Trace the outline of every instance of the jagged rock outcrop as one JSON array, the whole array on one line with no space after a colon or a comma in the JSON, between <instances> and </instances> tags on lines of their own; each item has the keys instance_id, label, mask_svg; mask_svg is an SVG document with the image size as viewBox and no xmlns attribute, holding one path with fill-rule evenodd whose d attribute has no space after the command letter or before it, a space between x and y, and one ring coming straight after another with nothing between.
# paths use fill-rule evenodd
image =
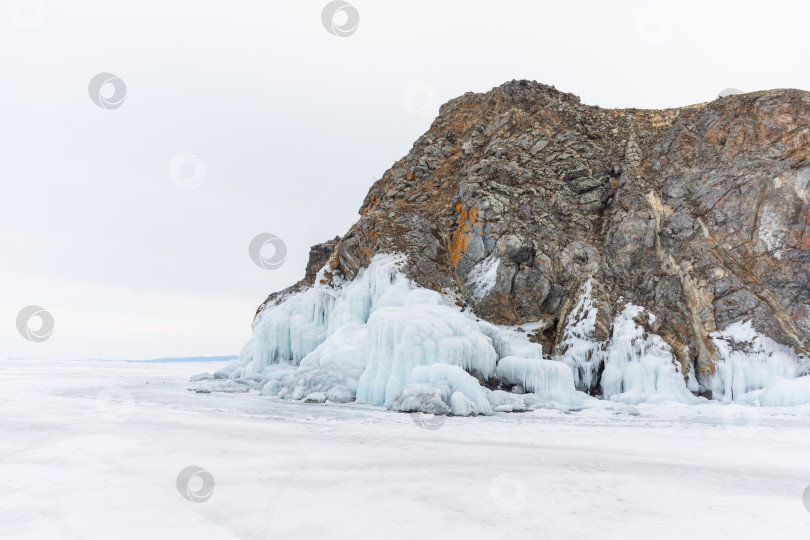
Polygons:
<instances>
[{"instance_id":1,"label":"jagged rock outcrop","mask_svg":"<svg viewBox=\"0 0 810 540\"><path fill-rule=\"evenodd\" d=\"M568 315L584 282L592 279L594 302L599 308L596 329L599 340L606 340L619 302L638 304L657 316L649 329L663 337L672 348L685 374L694 368L699 378L713 374L717 358L709 334L739 320L751 321L756 330L804 354L810 352L810 198L810 93L796 90L776 90L736 95L697 105L667 110L610 110L581 104L578 97L532 81L512 81L483 94L468 93L443 105L438 118L407 154L373 184L360 209L360 219L343 237L314 247L306 279L285 292L311 285L316 268L330 260L331 271L350 279L379 252L406 253L408 277L425 288L455 292L460 302L471 305L478 316L493 323L516 325L543 320L534 337L550 353L557 352ZM490 281L478 279L485 269L494 277Z\"/></svg>"}]
</instances>

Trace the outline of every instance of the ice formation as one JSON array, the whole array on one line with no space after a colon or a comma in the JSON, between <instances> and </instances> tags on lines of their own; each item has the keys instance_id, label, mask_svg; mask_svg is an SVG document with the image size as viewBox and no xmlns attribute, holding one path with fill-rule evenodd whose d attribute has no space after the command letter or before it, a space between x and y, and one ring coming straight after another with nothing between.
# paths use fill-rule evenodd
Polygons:
<instances>
[{"instance_id":1,"label":"ice formation","mask_svg":"<svg viewBox=\"0 0 810 540\"><path fill-rule=\"evenodd\" d=\"M596 339L595 327L598 308L593 304L592 291L592 283L589 279L583 286L578 302L569 315L570 323L565 327L559 348L564 351L560 359L572 370L577 389L587 392L593 391L599 384L598 373L604 361L606 344Z\"/></svg>"},{"instance_id":2,"label":"ice formation","mask_svg":"<svg viewBox=\"0 0 810 540\"><path fill-rule=\"evenodd\" d=\"M454 415L493 414L492 410L486 396L485 390L475 378L458 366L438 363L430 365L421 365L412 370L410 378L413 382L403 387L392 397L389 409L403 411L418 411L436 414L441 407L437 400L442 401Z\"/></svg>"},{"instance_id":3,"label":"ice formation","mask_svg":"<svg viewBox=\"0 0 810 540\"><path fill-rule=\"evenodd\" d=\"M478 327L481 332L492 340L493 346L499 358L510 356L517 356L525 358L542 359L543 355L542 346L538 343L534 343L529 340L528 335L541 325L540 323L528 324L524 325L518 329L518 327L508 327L495 325L486 321L480 320L478 323Z\"/></svg>"},{"instance_id":4,"label":"ice formation","mask_svg":"<svg viewBox=\"0 0 810 540\"><path fill-rule=\"evenodd\" d=\"M443 371L446 375L469 372L484 381L494 374L497 355L490 340L481 333L473 320L456 309L441 304L441 298L437 292L427 296L427 291L417 289L419 303L380 309L371 316L368 323L369 334L368 361L359 382L357 393L357 401L379 405L388 404L398 391L412 382L436 382L422 380L417 375L417 366L430 366L434 364L450 364L461 368L457 372Z\"/></svg>"},{"instance_id":5,"label":"ice formation","mask_svg":"<svg viewBox=\"0 0 810 540\"><path fill-rule=\"evenodd\" d=\"M794 379L789 379L778 377L772 378L762 391L754 391L743 396L743 401L762 406L775 407L790 407L810 404L810 376L804 376Z\"/></svg>"},{"instance_id":6,"label":"ice formation","mask_svg":"<svg viewBox=\"0 0 810 540\"><path fill-rule=\"evenodd\" d=\"M423 383L418 383L410 384L403 388L394 396L389 407L391 410L403 412L422 412L435 415L443 415L451 413L451 408L449 403L452 393L450 386L447 382L442 382L437 384Z\"/></svg>"},{"instance_id":7,"label":"ice formation","mask_svg":"<svg viewBox=\"0 0 810 540\"><path fill-rule=\"evenodd\" d=\"M792 381L802 375L807 375L810 370L810 363L806 357L798 355L789 347L779 344L755 330L750 321L740 321L727 326L723 331L712 333L711 338L716 351L723 361L717 363L716 370L709 383L713 398L726 401L737 400L764 405L780 406L784 404L794 405L810 403L810 384L805 377Z\"/></svg>"},{"instance_id":8,"label":"ice formation","mask_svg":"<svg viewBox=\"0 0 810 540\"><path fill-rule=\"evenodd\" d=\"M501 390L496 390L487 392L486 396L494 412L513 412L526 410L528 407L522 396Z\"/></svg>"},{"instance_id":9,"label":"ice formation","mask_svg":"<svg viewBox=\"0 0 810 540\"><path fill-rule=\"evenodd\" d=\"M629 303L614 320L612 336L605 355L605 365L601 380L603 398L630 404L652 401L676 401L686 403L694 403L700 401L687 388L680 366L675 360L670 346L658 335L646 332L634 319L646 315L650 324L654 323L654 314L645 313L643 308Z\"/></svg>"},{"instance_id":10,"label":"ice formation","mask_svg":"<svg viewBox=\"0 0 810 540\"><path fill-rule=\"evenodd\" d=\"M366 365L365 343L367 339L367 328L363 325L353 321L330 336L314 350L304 358L285 386L277 395L282 398L300 400L312 393L323 393L331 402L349 402L354 401L359 379Z\"/></svg>"},{"instance_id":11,"label":"ice formation","mask_svg":"<svg viewBox=\"0 0 810 540\"><path fill-rule=\"evenodd\" d=\"M610 339L600 342L595 331L598 309L593 300L593 283L586 282L562 332L559 357L544 357L542 346L529 340L531 333L545 327L541 321L508 328L477 319L470 310L461 311L448 296L418 287L400 272L401 256L379 255L350 282L328 282L322 279L328 268L322 269L313 287L267 306L254 321L253 334L237 358L215 374L195 378L197 391L243 392L253 390L267 396L314 402L362 402L399 411L466 416L530 410L539 407L577 408L594 406L597 401L585 393L601 392L605 400L631 405L643 402L672 401L691 404L705 400L693 395L668 344L648 329L654 324L654 315L633 304L626 304L614 319ZM810 372L810 360L756 332L749 323L741 322L711 336L722 360L709 384L715 398L765 406L788 406L810 404L810 377L799 377ZM479 291L487 289L497 269L497 259L480 263L472 280ZM687 379L694 385L694 374L691 370Z\"/></svg>"},{"instance_id":12,"label":"ice formation","mask_svg":"<svg viewBox=\"0 0 810 540\"><path fill-rule=\"evenodd\" d=\"M572 370L577 389L590 393L600 387L604 398L630 404L651 401L675 401L694 404L697 400L687 387L683 376L669 346L660 336L646 332L634 319L640 316L646 316L651 324L655 316L632 304L627 304L614 320L611 338L606 341L598 341L595 329L598 309L594 304L592 293L592 284L590 280L583 285L578 302L571 312L560 343L560 350L564 351L559 359Z\"/></svg>"},{"instance_id":13,"label":"ice formation","mask_svg":"<svg viewBox=\"0 0 810 540\"><path fill-rule=\"evenodd\" d=\"M445 303L439 293L417 287L397 269L402 257L379 254L353 281L332 287L316 281L316 285L262 311L254 322L253 335L237 358L216 376L234 379L254 378L262 383L261 394L296 400L322 394L331 402L357 401L402 410L420 410L416 402L433 399L432 407L438 407L436 400L441 401L449 412L461 414L488 414L492 412L480 382L494 375L498 356L489 337L481 332L474 318Z\"/></svg>"},{"instance_id":14,"label":"ice formation","mask_svg":"<svg viewBox=\"0 0 810 540\"><path fill-rule=\"evenodd\" d=\"M563 363L557 361L532 359L509 356L499 360L497 368L497 375L500 380L509 385L520 385L527 391L533 393L539 398L567 405L581 405L586 397L583 393L577 392L571 370Z\"/></svg>"}]
</instances>

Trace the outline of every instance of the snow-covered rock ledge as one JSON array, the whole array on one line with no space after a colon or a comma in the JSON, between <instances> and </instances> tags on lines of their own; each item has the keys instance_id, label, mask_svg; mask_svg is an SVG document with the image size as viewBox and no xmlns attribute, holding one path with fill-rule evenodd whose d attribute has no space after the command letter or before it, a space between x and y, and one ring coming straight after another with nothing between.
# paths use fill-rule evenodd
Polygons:
<instances>
[{"instance_id":1,"label":"snow-covered rock ledge","mask_svg":"<svg viewBox=\"0 0 810 540\"><path fill-rule=\"evenodd\" d=\"M630 303L615 317L611 339L601 343L592 338L596 315L591 299L591 282L585 283L573 312L576 317L564 333L565 351L561 357L544 358L541 345L529 341L525 328L499 326L477 319L471 311L458 308L455 297L415 286L399 269L404 259L399 255L379 255L350 282L322 279L328 268L322 269L313 286L261 311L254 322L252 335L238 357L219 372L192 377L195 391L258 392L262 395L309 402L361 402L399 411L437 414L472 415L531 410L546 405L579 408L600 405L588 392L598 386L607 402L634 404L650 401L672 401L689 404L707 401L694 395L698 388L692 373L684 375L664 339L641 328L638 318L655 316ZM712 337L724 361L711 381L714 398L757 405L810 405L810 380L807 359L759 334L748 326L738 324Z\"/></svg>"}]
</instances>

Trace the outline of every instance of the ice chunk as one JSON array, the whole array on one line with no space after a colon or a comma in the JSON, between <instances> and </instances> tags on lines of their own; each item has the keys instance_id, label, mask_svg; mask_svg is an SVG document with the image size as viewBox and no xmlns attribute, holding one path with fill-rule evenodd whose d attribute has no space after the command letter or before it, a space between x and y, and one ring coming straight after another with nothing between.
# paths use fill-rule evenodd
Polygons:
<instances>
[{"instance_id":1,"label":"ice chunk","mask_svg":"<svg viewBox=\"0 0 810 540\"><path fill-rule=\"evenodd\" d=\"M448 404L452 393L447 382L433 383L417 383L408 385L398 392L396 396L392 399L388 409L403 412L422 412L435 415L445 415L449 414L451 410Z\"/></svg>"},{"instance_id":2,"label":"ice chunk","mask_svg":"<svg viewBox=\"0 0 810 540\"><path fill-rule=\"evenodd\" d=\"M459 392L463 394L473 403L479 414L493 414L492 410L487 399L485 390L476 378L457 365L438 364L423 366L418 366L412 370L412 379L418 383L429 383L434 384L446 382L453 393Z\"/></svg>"},{"instance_id":3,"label":"ice chunk","mask_svg":"<svg viewBox=\"0 0 810 540\"><path fill-rule=\"evenodd\" d=\"M797 354L789 347L782 345L759 333L754 329L750 321L740 321L729 325L722 331L711 334L713 344L722 361L717 362L715 372L708 382L713 398L726 401L735 400L753 391L763 389L775 378L794 379L798 376L807 373L807 358ZM779 388L787 390L793 395L792 385L776 383L769 390L768 401L779 402L775 395ZM787 400L793 398L786 395Z\"/></svg>"},{"instance_id":4,"label":"ice chunk","mask_svg":"<svg viewBox=\"0 0 810 540\"><path fill-rule=\"evenodd\" d=\"M450 408L453 415L458 416L472 416L478 414L478 410L474 403L461 392L455 391L450 398Z\"/></svg>"},{"instance_id":5,"label":"ice chunk","mask_svg":"<svg viewBox=\"0 0 810 540\"><path fill-rule=\"evenodd\" d=\"M700 401L687 388L679 364L675 361L671 348L660 336L646 332L633 318L643 316L644 308L628 303L623 311L615 317L612 335L605 357L605 365L601 383L604 398L629 404L670 400L685 403L696 403Z\"/></svg>"},{"instance_id":6,"label":"ice chunk","mask_svg":"<svg viewBox=\"0 0 810 540\"><path fill-rule=\"evenodd\" d=\"M564 364L557 361L537 359L530 359L511 356L500 359L497 366L497 377L509 385L520 385L527 391L536 394L539 398L569 405L580 405L588 396L576 390L571 370Z\"/></svg>"},{"instance_id":7,"label":"ice chunk","mask_svg":"<svg viewBox=\"0 0 810 540\"><path fill-rule=\"evenodd\" d=\"M520 395L500 390L495 390L485 394L493 410L497 412L504 412L523 411L527 409L524 401Z\"/></svg>"},{"instance_id":8,"label":"ice chunk","mask_svg":"<svg viewBox=\"0 0 810 540\"><path fill-rule=\"evenodd\" d=\"M388 409L400 411L418 411L433 414L445 414L449 412L460 415L481 414L494 414L486 395L486 391L475 378L458 366L446 364L434 364L414 367L409 378L412 382L402 388L393 396L388 405ZM444 403L444 408L438 402Z\"/></svg>"},{"instance_id":9,"label":"ice chunk","mask_svg":"<svg viewBox=\"0 0 810 540\"><path fill-rule=\"evenodd\" d=\"M282 386L280 382L274 380L270 380L263 386L260 392L260 395L265 396L270 396L277 397L282 390Z\"/></svg>"},{"instance_id":10,"label":"ice chunk","mask_svg":"<svg viewBox=\"0 0 810 540\"><path fill-rule=\"evenodd\" d=\"M252 385L247 382L231 380L215 380L213 381L200 381L189 389L193 390L198 393L209 393L213 392L234 393L239 393L251 391Z\"/></svg>"}]
</instances>

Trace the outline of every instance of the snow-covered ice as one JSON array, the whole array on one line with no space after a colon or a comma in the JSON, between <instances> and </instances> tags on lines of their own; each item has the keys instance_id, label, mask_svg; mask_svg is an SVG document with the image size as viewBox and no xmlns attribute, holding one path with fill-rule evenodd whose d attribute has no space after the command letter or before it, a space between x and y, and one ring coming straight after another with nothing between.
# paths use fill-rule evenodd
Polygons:
<instances>
[{"instance_id":1,"label":"snow-covered ice","mask_svg":"<svg viewBox=\"0 0 810 540\"><path fill-rule=\"evenodd\" d=\"M35 362L6 360L0 364L0 539L250 539L267 538L306 539L518 538L681 539L685 538L806 539L810 536L810 516L801 499L810 482L810 406L761 408L711 401L691 406L668 403L626 405L599 401L600 406L579 410L543 408L523 413L443 417L428 428L411 416L364 404L306 403L259 395L258 386L247 393L194 393L189 378L211 365L98 362ZM194 493L203 493L208 477L215 483L209 499L193 503L177 487L179 474L192 465L203 469L187 487ZM521 397L507 392L490 392L490 405Z\"/></svg>"}]
</instances>

